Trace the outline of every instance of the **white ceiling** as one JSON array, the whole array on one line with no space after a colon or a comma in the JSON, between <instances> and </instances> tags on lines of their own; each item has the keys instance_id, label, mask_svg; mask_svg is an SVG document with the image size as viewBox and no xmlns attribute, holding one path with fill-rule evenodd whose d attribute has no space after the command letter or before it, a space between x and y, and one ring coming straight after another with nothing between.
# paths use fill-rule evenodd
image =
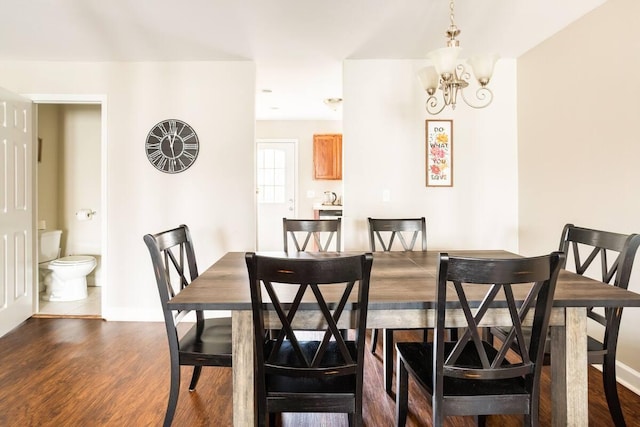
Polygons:
<instances>
[{"instance_id":1,"label":"white ceiling","mask_svg":"<svg viewBox=\"0 0 640 427\"><path fill-rule=\"evenodd\" d=\"M429 50L445 45L444 31L449 24L449 0L103 0L0 0L0 60L103 61L180 61L255 60L257 68L257 119L340 119L341 111L334 113L323 104L322 99L341 96L343 59L422 59ZM462 32L460 38L463 56L490 51L507 58L515 58L604 2L606 0L458 0L455 6L455 21ZM262 94L262 89L272 89L272 94Z\"/></svg>"}]
</instances>

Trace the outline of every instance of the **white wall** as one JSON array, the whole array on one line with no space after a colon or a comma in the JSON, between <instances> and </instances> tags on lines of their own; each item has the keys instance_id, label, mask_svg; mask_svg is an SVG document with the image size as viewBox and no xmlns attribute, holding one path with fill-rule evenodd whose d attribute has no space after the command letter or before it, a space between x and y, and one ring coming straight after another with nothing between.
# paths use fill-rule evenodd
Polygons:
<instances>
[{"instance_id":1,"label":"white wall","mask_svg":"<svg viewBox=\"0 0 640 427\"><path fill-rule=\"evenodd\" d=\"M319 134L342 133L342 122L330 120L275 120L271 121L256 121L256 139L294 139L298 141L298 163L297 194L298 218L313 218L313 203L323 203L324 191L334 191L338 196L342 196L342 180L314 180L313 175L313 134ZM306 196L308 191L314 192L315 196L311 197Z\"/></svg>"},{"instance_id":2,"label":"white wall","mask_svg":"<svg viewBox=\"0 0 640 427\"><path fill-rule=\"evenodd\" d=\"M640 67L640 50L635 46L640 38L640 28L637 23L640 12L640 3L636 0L610 0L518 59L518 108L520 180L520 240L522 253L533 253L557 248L564 223L624 233L640 233L640 145L638 135L640 81L634 74ZM619 379L640 391L640 342L635 328L640 322L640 308L626 308L623 313L617 357ZM637 256L629 287L633 291L640 292L640 256Z\"/></svg>"},{"instance_id":3,"label":"white wall","mask_svg":"<svg viewBox=\"0 0 640 427\"><path fill-rule=\"evenodd\" d=\"M498 61L492 86L495 96L494 104L483 110L474 110L461 103L455 111L445 110L435 119L453 119L453 165L454 185L450 188L427 188L425 184L425 120L428 116L424 107L426 96L416 77L418 69L426 65L423 61L401 60L347 60L344 67L343 146L345 214L344 223L345 249L366 249L368 245L366 217L426 217L428 244L431 249L493 248L517 251L517 188L516 75L515 61L503 60ZM389 190L390 202L382 202L383 190Z\"/></svg>"},{"instance_id":4,"label":"white wall","mask_svg":"<svg viewBox=\"0 0 640 427\"><path fill-rule=\"evenodd\" d=\"M103 316L109 320L162 319L149 256L142 239L144 234L170 228L185 223L191 227L200 268L204 269L229 250L254 250L255 234L254 182L254 100L255 65L249 61L227 62L151 63L0 62L0 86L21 94L103 94L107 100L107 206L103 207L108 219L106 237L109 250L102 260L107 265ZM154 124L165 118L180 118L194 127L201 142L200 153L194 165L184 173L173 175L163 174L150 165L145 155L144 142L148 132Z\"/></svg>"},{"instance_id":5,"label":"white wall","mask_svg":"<svg viewBox=\"0 0 640 427\"><path fill-rule=\"evenodd\" d=\"M38 136L41 140L40 145L40 160L37 164L38 184L38 205L37 220L44 221L45 228L50 229L58 229L59 225L58 217L59 191L59 171L60 165L58 160L60 148L59 134L60 120L59 106L54 105L42 105L38 107Z\"/></svg>"},{"instance_id":6,"label":"white wall","mask_svg":"<svg viewBox=\"0 0 640 427\"><path fill-rule=\"evenodd\" d=\"M60 169L62 178L61 185L62 202L60 206L59 215L63 232L63 255L100 255L102 246L101 225L102 212L101 199L101 107L97 105L62 105L61 110L61 128L62 152ZM74 214L81 209L90 209L97 212L90 221L79 221Z\"/></svg>"}]
</instances>

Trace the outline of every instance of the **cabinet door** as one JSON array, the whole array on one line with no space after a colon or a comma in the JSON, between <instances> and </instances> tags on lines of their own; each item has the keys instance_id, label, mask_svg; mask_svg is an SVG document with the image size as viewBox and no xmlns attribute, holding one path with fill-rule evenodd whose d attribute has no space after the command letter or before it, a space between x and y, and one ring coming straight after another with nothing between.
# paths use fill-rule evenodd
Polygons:
<instances>
[{"instance_id":1,"label":"cabinet door","mask_svg":"<svg viewBox=\"0 0 640 427\"><path fill-rule=\"evenodd\" d=\"M313 157L314 159L314 179L335 180L342 180L342 134L324 134L322 135L314 135Z\"/></svg>"}]
</instances>

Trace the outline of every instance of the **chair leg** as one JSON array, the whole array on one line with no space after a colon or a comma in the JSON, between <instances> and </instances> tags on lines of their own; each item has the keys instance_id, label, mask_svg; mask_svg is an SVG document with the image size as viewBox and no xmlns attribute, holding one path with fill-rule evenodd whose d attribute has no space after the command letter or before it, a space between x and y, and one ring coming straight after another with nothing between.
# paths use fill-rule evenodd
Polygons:
<instances>
[{"instance_id":1,"label":"chair leg","mask_svg":"<svg viewBox=\"0 0 640 427\"><path fill-rule=\"evenodd\" d=\"M361 413L349 413L348 416L348 423L349 427L362 427L363 425L363 418Z\"/></svg>"},{"instance_id":2,"label":"chair leg","mask_svg":"<svg viewBox=\"0 0 640 427\"><path fill-rule=\"evenodd\" d=\"M603 381L604 389L610 413L616 427L622 427L626 426L623 413L621 407L617 389L615 358L610 355L606 355L602 366L603 372Z\"/></svg>"},{"instance_id":3,"label":"chair leg","mask_svg":"<svg viewBox=\"0 0 640 427\"><path fill-rule=\"evenodd\" d=\"M201 372L202 368L202 366L194 366L194 368L192 378L189 387L189 391L191 392L195 391Z\"/></svg>"},{"instance_id":4,"label":"chair leg","mask_svg":"<svg viewBox=\"0 0 640 427\"><path fill-rule=\"evenodd\" d=\"M268 415L269 421L269 427L276 427L276 413L271 413L271 411Z\"/></svg>"},{"instance_id":5,"label":"chair leg","mask_svg":"<svg viewBox=\"0 0 640 427\"><path fill-rule=\"evenodd\" d=\"M172 360L171 366L170 383L170 388L166 412L163 424L163 427L170 427L172 423L174 417L178 399L180 383L180 366L176 360L175 364Z\"/></svg>"},{"instance_id":6,"label":"chair leg","mask_svg":"<svg viewBox=\"0 0 640 427\"><path fill-rule=\"evenodd\" d=\"M376 348L377 344L378 335L378 331L377 329L373 329L372 331L371 340L371 353L375 353Z\"/></svg>"},{"instance_id":7,"label":"chair leg","mask_svg":"<svg viewBox=\"0 0 640 427\"><path fill-rule=\"evenodd\" d=\"M393 364L393 352L394 346L393 329L384 329L383 331L384 335L383 340L383 366L385 378L384 379L384 384L386 393L392 397Z\"/></svg>"},{"instance_id":8,"label":"chair leg","mask_svg":"<svg viewBox=\"0 0 640 427\"><path fill-rule=\"evenodd\" d=\"M403 362L400 357L397 358L396 381L396 427L404 427L406 423L408 408L408 372L405 367Z\"/></svg>"}]
</instances>

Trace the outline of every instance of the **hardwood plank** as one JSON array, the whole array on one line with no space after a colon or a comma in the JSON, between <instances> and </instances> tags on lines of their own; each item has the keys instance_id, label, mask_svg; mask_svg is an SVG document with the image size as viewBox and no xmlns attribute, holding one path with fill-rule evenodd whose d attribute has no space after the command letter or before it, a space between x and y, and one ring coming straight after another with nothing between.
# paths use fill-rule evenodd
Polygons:
<instances>
[{"instance_id":1,"label":"hardwood plank","mask_svg":"<svg viewBox=\"0 0 640 427\"><path fill-rule=\"evenodd\" d=\"M164 415L169 385L169 357L164 325L160 323L112 322L89 319L30 319L0 340L0 426L160 426ZM174 426L231 426L233 418L233 406L231 396L232 372L227 368L204 368L197 391L188 393L191 368L183 368L182 382ZM380 342L376 355L367 352L365 369L364 410L365 426L394 426L395 402L384 392ZM602 387L601 373L594 368L589 368L589 426L612 426ZM284 427L306 425L347 426L346 414L285 414L281 420ZM407 426L430 426L430 409L422 394L410 383L409 417ZM620 398L629 426L640 420L640 397L619 385ZM551 371L545 366L542 379L541 426L551 425ZM520 416L495 416L488 419L488 426L521 426ZM420 332L399 330L395 335L396 341L421 339ZM464 417L450 417L445 426L473 426L472 420Z\"/></svg>"}]
</instances>

